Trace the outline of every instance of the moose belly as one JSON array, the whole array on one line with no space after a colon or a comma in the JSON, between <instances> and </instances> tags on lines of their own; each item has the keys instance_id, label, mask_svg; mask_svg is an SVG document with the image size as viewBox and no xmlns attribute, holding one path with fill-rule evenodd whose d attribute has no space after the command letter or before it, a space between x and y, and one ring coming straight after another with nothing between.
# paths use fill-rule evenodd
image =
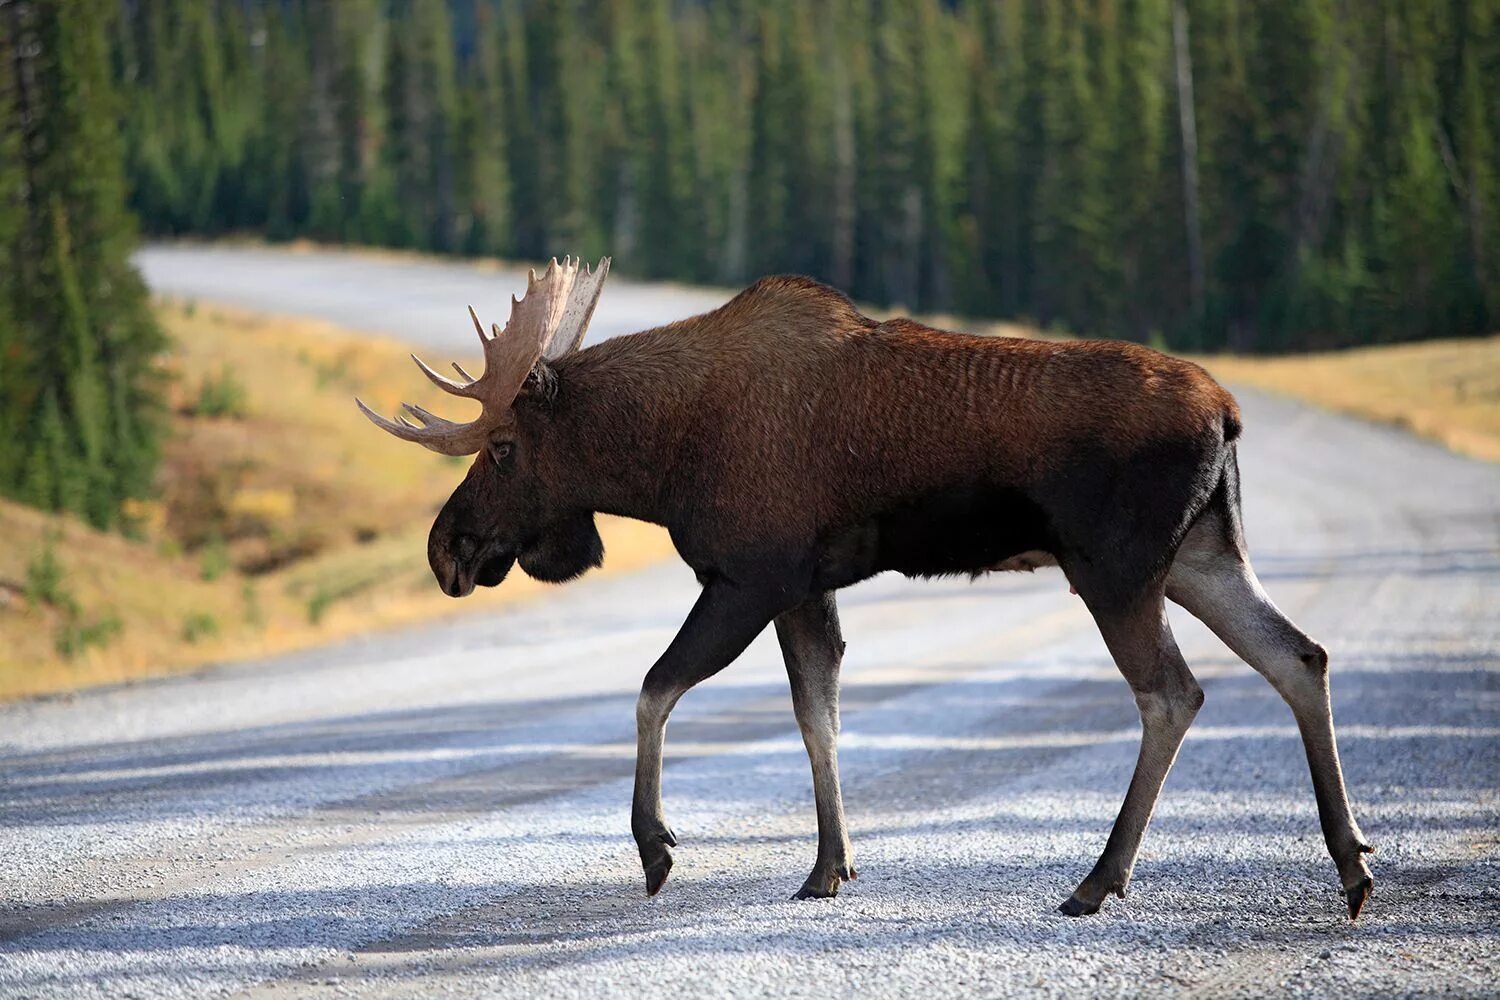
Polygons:
<instances>
[{"instance_id":1,"label":"moose belly","mask_svg":"<svg viewBox=\"0 0 1500 1000\"><path fill-rule=\"evenodd\" d=\"M1029 571L1044 566L1056 566L1055 543L1042 510L1026 497L1014 490L968 488L933 494L893 507L874 518L835 534L823 548L819 562L819 583L836 588L889 569L915 578L959 574L975 575L995 571Z\"/></svg>"}]
</instances>

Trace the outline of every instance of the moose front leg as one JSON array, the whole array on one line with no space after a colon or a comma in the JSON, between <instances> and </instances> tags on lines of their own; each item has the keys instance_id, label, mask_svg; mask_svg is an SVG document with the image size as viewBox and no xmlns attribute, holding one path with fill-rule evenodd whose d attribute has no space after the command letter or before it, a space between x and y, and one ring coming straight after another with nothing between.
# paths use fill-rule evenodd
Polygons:
<instances>
[{"instance_id":1,"label":"moose front leg","mask_svg":"<svg viewBox=\"0 0 1500 1000\"><path fill-rule=\"evenodd\" d=\"M773 593L740 587L720 580L709 581L670 645L646 675L637 705L638 750L632 813L632 831L639 850L649 896L658 893L672 868L671 847L676 846L676 838L665 821L661 797L661 775L665 728L670 711L685 692L730 664L782 609Z\"/></svg>"},{"instance_id":2,"label":"moose front leg","mask_svg":"<svg viewBox=\"0 0 1500 1000\"><path fill-rule=\"evenodd\" d=\"M839 672L844 649L833 592L828 592L776 617L775 625L790 681L795 713L811 763L819 836L818 853L814 868L795 897L799 899L835 897L842 881L857 878L845 823L837 760L837 738L839 730Z\"/></svg>"}]
</instances>

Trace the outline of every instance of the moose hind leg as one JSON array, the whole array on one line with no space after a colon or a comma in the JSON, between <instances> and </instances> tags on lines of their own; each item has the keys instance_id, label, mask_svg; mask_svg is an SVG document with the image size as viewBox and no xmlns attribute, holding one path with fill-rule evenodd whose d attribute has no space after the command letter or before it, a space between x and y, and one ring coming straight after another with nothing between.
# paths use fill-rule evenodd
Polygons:
<instances>
[{"instance_id":1,"label":"moose hind leg","mask_svg":"<svg viewBox=\"0 0 1500 1000\"><path fill-rule=\"evenodd\" d=\"M818 852L815 864L795 899L835 897L842 882L857 878L845 822L837 759L837 739L839 728L839 672L844 645L840 631L834 595L830 591L775 618L775 626L789 676L795 713L811 764L818 825Z\"/></svg>"},{"instance_id":2,"label":"moose hind leg","mask_svg":"<svg viewBox=\"0 0 1500 1000\"><path fill-rule=\"evenodd\" d=\"M1137 762L1128 790L1103 852L1093 869L1059 909L1070 917L1096 913L1110 892L1124 898L1139 847L1160 791L1186 733L1203 701L1203 694L1179 652L1168 623L1160 584L1122 608L1098 609L1089 605L1115 662L1133 690L1142 723L1142 738ZM1090 603L1090 590L1080 586L1080 596Z\"/></svg>"},{"instance_id":3,"label":"moose hind leg","mask_svg":"<svg viewBox=\"0 0 1500 1000\"><path fill-rule=\"evenodd\" d=\"M1206 624L1227 646L1269 681L1290 707L1298 727L1310 769L1326 846L1338 869L1351 920L1357 917L1372 891L1373 879L1363 855L1373 851L1356 823L1348 799L1333 727L1326 652L1273 605L1237 544L1230 541L1212 516L1193 528L1182 545L1167 577L1168 596Z\"/></svg>"}]
</instances>

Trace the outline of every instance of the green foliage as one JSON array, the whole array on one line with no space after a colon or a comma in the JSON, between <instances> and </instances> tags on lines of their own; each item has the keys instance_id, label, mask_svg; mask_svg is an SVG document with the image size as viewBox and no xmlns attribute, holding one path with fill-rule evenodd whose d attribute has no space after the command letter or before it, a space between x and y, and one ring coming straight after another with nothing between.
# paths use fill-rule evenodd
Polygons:
<instances>
[{"instance_id":1,"label":"green foliage","mask_svg":"<svg viewBox=\"0 0 1500 1000\"><path fill-rule=\"evenodd\" d=\"M221 534L214 534L204 546L200 556L200 578L207 582L213 582L231 569L233 565L228 548Z\"/></svg>"},{"instance_id":2,"label":"green foliage","mask_svg":"<svg viewBox=\"0 0 1500 1000\"><path fill-rule=\"evenodd\" d=\"M27 564L24 592L28 601L33 607L43 605L61 609L72 608L75 603L71 595L64 587L64 574L56 552L57 535L49 531L44 537L42 546Z\"/></svg>"},{"instance_id":3,"label":"green foliage","mask_svg":"<svg viewBox=\"0 0 1500 1000\"><path fill-rule=\"evenodd\" d=\"M612 252L622 273L735 284L775 270L811 273L874 303L1005 316L1176 346L1272 351L1490 331L1500 314L1500 198L1495 129L1500 121L1500 1L1464 0L1246 0L738 0L339 0L145 0L125 5L115 45L133 202L153 233L248 231L521 258ZM80 374L0 404L32 415L34 445L1 458L25 489L60 506L92 511L97 443L73 418L108 405L88 339L52 241L36 259L57 271L54 341ZM28 455L82 454L81 469L32 469ZM1173 11L1189 14L1184 51L1174 47ZM1195 97L1179 108L1178 54ZM1197 133L1196 153L1186 151L1184 111ZM16 185L0 148L0 187Z\"/></svg>"},{"instance_id":4,"label":"green foliage","mask_svg":"<svg viewBox=\"0 0 1500 1000\"><path fill-rule=\"evenodd\" d=\"M219 633L219 623L215 616L206 612L193 612L186 616L184 620L181 634L184 641L190 644L217 637Z\"/></svg>"},{"instance_id":5,"label":"green foliage","mask_svg":"<svg viewBox=\"0 0 1500 1000\"><path fill-rule=\"evenodd\" d=\"M254 583L249 580L245 580L242 585L242 600L244 607L244 613L245 623L253 629L260 630L265 624L264 614L260 603L258 591Z\"/></svg>"},{"instance_id":6,"label":"green foliage","mask_svg":"<svg viewBox=\"0 0 1500 1000\"><path fill-rule=\"evenodd\" d=\"M307 602L306 611L308 622L315 626L320 624L326 612L337 599L339 595L332 591L319 588Z\"/></svg>"},{"instance_id":7,"label":"green foliage","mask_svg":"<svg viewBox=\"0 0 1500 1000\"><path fill-rule=\"evenodd\" d=\"M54 631L53 639L56 652L65 659L71 659L92 647L106 647L123 629L123 624L117 615L109 614L87 623L76 616L68 616Z\"/></svg>"},{"instance_id":8,"label":"green foliage","mask_svg":"<svg viewBox=\"0 0 1500 1000\"><path fill-rule=\"evenodd\" d=\"M105 647L122 631L123 625L118 616L108 613L91 620L86 619L75 597L66 585L65 574L57 557L58 534L50 531L44 534L42 546L27 564L24 592L29 604L34 608L45 607L59 613L60 619L53 633L54 648L62 658L71 659L92 647Z\"/></svg>"},{"instance_id":9,"label":"green foliage","mask_svg":"<svg viewBox=\"0 0 1500 1000\"><path fill-rule=\"evenodd\" d=\"M78 0L72 4L0 4L0 443L0 492L44 508L70 512L101 528L118 525L123 501L147 494L156 462L161 410L156 359L164 343L148 309L145 288L128 260L135 233L125 209L124 149L119 130L120 98L112 84L109 40L119 7L104 0Z\"/></svg>"},{"instance_id":10,"label":"green foliage","mask_svg":"<svg viewBox=\"0 0 1500 1000\"><path fill-rule=\"evenodd\" d=\"M242 382L226 364L217 375L206 376L200 385L198 395L190 408L195 416L214 418L243 419L248 413L248 392Z\"/></svg>"}]
</instances>

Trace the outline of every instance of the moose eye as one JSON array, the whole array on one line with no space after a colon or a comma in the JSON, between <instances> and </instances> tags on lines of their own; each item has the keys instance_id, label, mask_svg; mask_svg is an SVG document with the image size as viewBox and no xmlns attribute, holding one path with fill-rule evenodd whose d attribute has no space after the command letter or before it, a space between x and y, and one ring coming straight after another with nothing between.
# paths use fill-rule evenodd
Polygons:
<instances>
[{"instance_id":1,"label":"moose eye","mask_svg":"<svg viewBox=\"0 0 1500 1000\"><path fill-rule=\"evenodd\" d=\"M499 467L510 455L512 451L512 445L508 442L493 443L489 447L489 452L495 464Z\"/></svg>"}]
</instances>

